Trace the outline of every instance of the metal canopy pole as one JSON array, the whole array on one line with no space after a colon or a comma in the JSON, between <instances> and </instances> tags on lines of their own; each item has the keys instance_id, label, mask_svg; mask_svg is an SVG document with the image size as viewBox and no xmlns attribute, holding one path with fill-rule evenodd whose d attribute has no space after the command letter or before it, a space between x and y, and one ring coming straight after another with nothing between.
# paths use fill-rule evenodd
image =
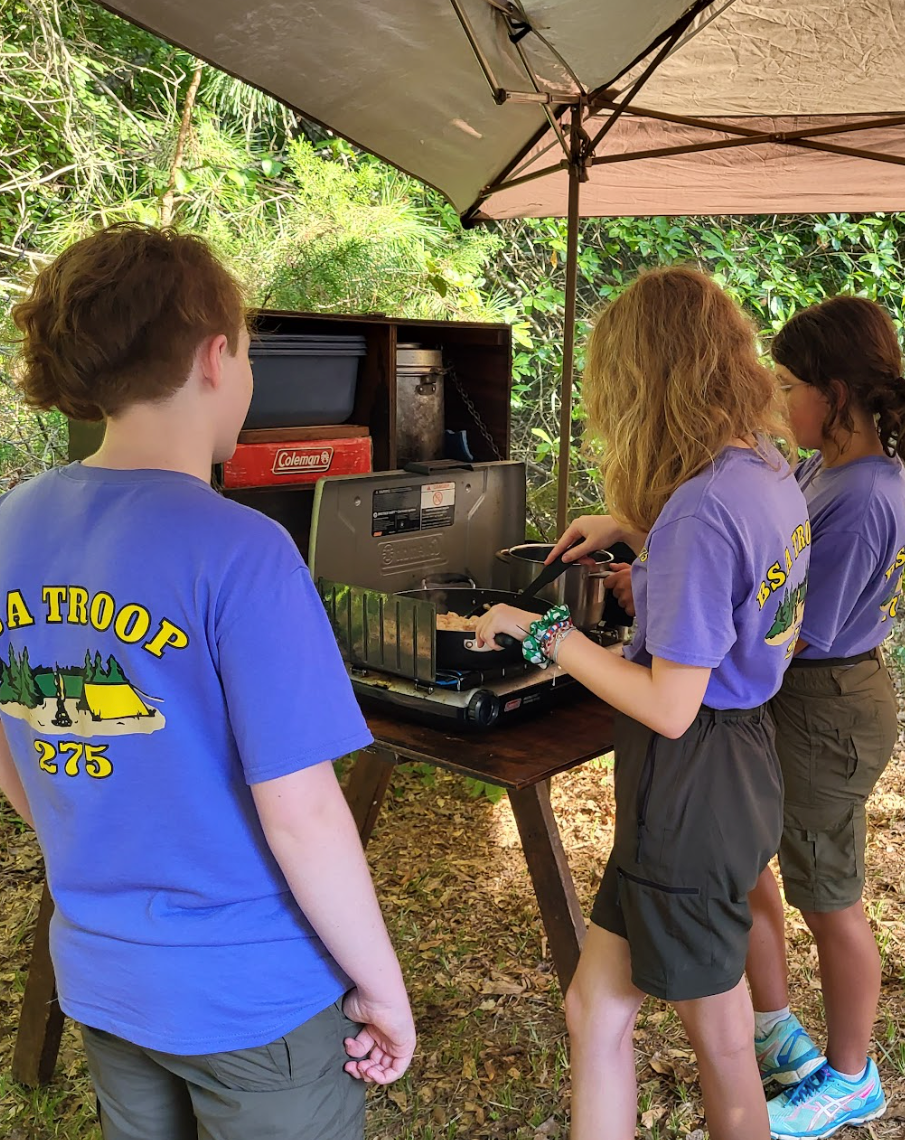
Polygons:
<instances>
[{"instance_id":1,"label":"metal canopy pole","mask_svg":"<svg viewBox=\"0 0 905 1140\"><path fill-rule=\"evenodd\" d=\"M561 536L568 523L568 511L572 424L572 401L578 265L577 261L578 241L580 182L587 177L583 164L583 147L581 121L582 106L573 106L570 127L570 149L567 226L566 276L563 354L560 393L560 425L557 496L557 533Z\"/></svg>"}]
</instances>

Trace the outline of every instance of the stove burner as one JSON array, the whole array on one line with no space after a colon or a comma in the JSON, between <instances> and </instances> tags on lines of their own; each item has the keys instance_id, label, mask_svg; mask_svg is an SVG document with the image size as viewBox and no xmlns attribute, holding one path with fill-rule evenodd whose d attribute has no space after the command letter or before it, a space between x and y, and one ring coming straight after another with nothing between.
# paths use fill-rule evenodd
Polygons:
<instances>
[{"instance_id":1,"label":"stove burner","mask_svg":"<svg viewBox=\"0 0 905 1140\"><path fill-rule=\"evenodd\" d=\"M543 671L523 661L496 668L487 668L479 670L438 670L433 679L424 681L413 680L409 682L413 689L428 696L438 691L455 692L466 692L485 686L493 687L527 678L530 673L534 681L541 681L544 676ZM385 684L391 680L390 676L377 670L351 667L350 671L354 677L366 682ZM586 632L587 636L603 646L611 645L622 639L612 631L600 628Z\"/></svg>"},{"instance_id":2,"label":"stove burner","mask_svg":"<svg viewBox=\"0 0 905 1140\"><path fill-rule=\"evenodd\" d=\"M472 670L439 670L436 677L436 687L465 691L489 684L522 676L534 667L523 661L496 669Z\"/></svg>"}]
</instances>

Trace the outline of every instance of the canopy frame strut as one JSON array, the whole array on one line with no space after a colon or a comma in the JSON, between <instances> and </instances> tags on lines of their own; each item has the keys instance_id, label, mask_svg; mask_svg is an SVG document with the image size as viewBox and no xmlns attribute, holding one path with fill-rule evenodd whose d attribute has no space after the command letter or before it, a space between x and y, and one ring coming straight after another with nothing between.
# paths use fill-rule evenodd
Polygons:
<instances>
[{"instance_id":1,"label":"canopy frame strut","mask_svg":"<svg viewBox=\"0 0 905 1140\"><path fill-rule=\"evenodd\" d=\"M632 83L622 101L614 106L611 114L594 138L590 137L582 121L588 119L588 103L601 93L600 89L589 96L583 96L570 108L570 125L567 164L569 181L568 190L565 304L562 366L560 384L560 414L557 468L557 532L562 535L568 524L569 485L573 420L574 362L578 266L578 230L580 214L580 185L588 179L596 147L630 105L631 101L679 42L695 19L714 0L697 0L648 53L656 49L656 54ZM521 182L530 180L530 175L512 181Z\"/></svg>"},{"instance_id":2,"label":"canopy frame strut","mask_svg":"<svg viewBox=\"0 0 905 1140\"><path fill-rule=\"evenodd\" d=\"M666 113L629 105L623 108L621 113L640 118L651 118L712 132L735 136L730 139L686 144L679 146L596 156L592 158L592 165L599 165L743 146L769 144L810 149L899 165L905 165L905 156L893 155L883 152L813 141L818 138L905 125L905 114L866 118L858 122L831 123L789 131L764 132L738 124L696 117ZM606 100L602 105L615 109L621 105Z\"/></svg>"}]
</instances>

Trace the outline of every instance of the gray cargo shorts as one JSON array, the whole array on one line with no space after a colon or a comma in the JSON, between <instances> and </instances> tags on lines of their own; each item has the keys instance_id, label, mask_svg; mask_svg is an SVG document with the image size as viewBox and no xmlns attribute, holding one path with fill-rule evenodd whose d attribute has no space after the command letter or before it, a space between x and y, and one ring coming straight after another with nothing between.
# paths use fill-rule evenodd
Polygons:
<instances>
[{"instance_id":1,"label":"gray cargo shorts","mask_svg":"<svg viewBox=\"0 0 905 1140\"><path fill-rule=\"evenodd\" d=\"M275 1042L254 1048L199 1055L181 1056L142 1048L112 1034L85 1026L81 1027L90 1072L97 1092L103 1140L362 1140L364 1130L365 1084L343 1072L347 1057L342 1040L357 1033L360 1028L344 1016L339 1000Z\"/></svg>"},{"instance_id":2,"label":"gray cargo shorts","mask_svg":"<svg viewBox=\"0 0 905 1140\"><path fill-rule=\"evenodd\" d=\"M640 990L673 1003L715 995L734 989L744 974L751 918L747 897L779 845L782 828L782 780L767 708L718 710L703 708L680 739L668 739L620 713L615 717L615 774L616 821L614 845L591 915L591 922L629 941L633 984Z\"/></svg>"}]
</instances>

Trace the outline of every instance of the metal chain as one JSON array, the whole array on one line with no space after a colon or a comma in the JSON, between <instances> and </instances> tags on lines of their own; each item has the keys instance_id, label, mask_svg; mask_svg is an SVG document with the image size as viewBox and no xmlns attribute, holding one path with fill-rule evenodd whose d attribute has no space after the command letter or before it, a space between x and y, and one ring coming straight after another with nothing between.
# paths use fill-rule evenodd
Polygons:
<instances>
[{"instance_id":1,"label":"metal chain","mask_svg":"<svg viewBox=\"0 0 905 1140\"><path fill-rule=\"evenodd\" d=\"M502 461L503 457L488 427L481 417L473 401L459 380L454 369L446 368L446 374L453 384L464 405L496 459Z\"/></svg>"},{"instance_id":2,"label":"metal chain","mask_svg":"<svg viewBox=\"0 0 905 1140\"><path fill-rule=\"evenodd\" d=\"M454 370L449 366L446 370L446 375L450 378L459 396L497 460L503 461L503 456L491 434L468 393L463 387ZM529 504L528 513L543 541L547 541L546 530Z\"/></svg>"}]
</instances>

